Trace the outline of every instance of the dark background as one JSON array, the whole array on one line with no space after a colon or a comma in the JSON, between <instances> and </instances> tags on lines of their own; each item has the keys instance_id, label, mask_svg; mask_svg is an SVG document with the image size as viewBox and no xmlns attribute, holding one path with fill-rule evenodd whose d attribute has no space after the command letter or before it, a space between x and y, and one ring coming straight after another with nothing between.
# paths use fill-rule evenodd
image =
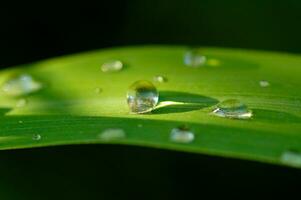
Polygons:
<instances>
[{"instance_id":1,"label":"dark background","mask_svg":"<svg viewBox=\"0 0 301 200\"><path fill-rule=\"evenodd\" d=\"M129 146L105 145L78 145L7 151L0 151L0 200L18 199L23 200L40 200L45 199L49 200L64 199L81 200L100 199L127 199L131 200L136 199L172 199L214 199L218 197L224 199L231 198L240 199L260 199L266 197L270 199L282 195L287 199L297 198L300 193L300 186L301 174L300 170L248 161L178 152Z\"/></svg>"},{"instance_id":2,"label":"dark background","mask_svg":"<svg viewBox=\"0 0 301 200\"><path fill-rule=\"evenodd\" d=\"M227 0L169 0L130 0L124 1L110 0L93 3L86 1L65 3L49 1L31 2L1 2L0 11L0 67L8 67L51 57L107 47L146 44L198 45L257 49L301 53L301 47L301 10L301 0L255 0L249 1ZM241 192L252 194L260 192L270 195L284 193L289 197L298 192L301 174L299 170L254 162L144 148L100 145L82 146L75 146L7 151L0 151L0 199L62 199L131 199L135 198L146 199L186 199L195 195L200 198L219 195L226 196L231 195L244 199L245 195L240 196Z\"/></svg>"},{"instance_id":3,"label":"dark background","mask_svg":"<svg viewBox=\"0 0 301 200\"><path fill-rule=\"evenodd\" d=\"M6 3L1 1L0 12L0 67L8 66L30 62L50 57L106 47L145 44L165 44L198 45L247 48L301 53L301 28L300 24L301 16L301 2L297 0L213 0L109 0L100 0L95 2L83 1L68 3L63 1L57 2L44 0L36 2L25 1Z\"/></svg>"}]
</instances>

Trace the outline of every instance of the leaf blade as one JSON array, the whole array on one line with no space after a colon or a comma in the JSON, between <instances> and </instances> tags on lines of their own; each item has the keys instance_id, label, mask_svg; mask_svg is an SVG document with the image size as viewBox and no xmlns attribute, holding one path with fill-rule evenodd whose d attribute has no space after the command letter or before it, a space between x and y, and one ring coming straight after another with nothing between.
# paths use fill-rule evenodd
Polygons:
<instances>
[{"instance_id":1,"label":"leaf blade","mask_svg":"<svg viewBox=\"0 0 301 200\"><path fill-rule=\"evenodd\" d=\"M98 138L98 134L107 128L119 127L126 131L128 137L124 140L111 142L123 144L147 146L183 151L233 157L260 161L281 164L280 155L288 149L295 149L301 151L300 133L301 129L301 107L300 103L301 92L295 89L301 86L299 78L301 61L299 56L265 52L246 51L229 49L203 48L203 52L210 58L220 60L220 66L207 66L196 69L185 67L181 59L187 48L181 47L132 47L92 52L43 61L29 65L27 69L19 68L3 71L1 75L0 83L4 83L6 77L19 71L25 71L47 84L46 88L40 92L26 97L29 103L23 108L14 108L17 99L5 96L0 103L1 111L0 138L7 138L0 142L0 149L24 148L68 144L105 143ZM165 75L169 82L156 84L161 94L161 100L185 103L174 107L169 106L155 110L152 114L138 115L129 114L125 98L126 90L132 82L142 79L150 80L157 75ZM218 102L230 98L236 98L246 103L254 112L254 118L250 120L235 120L219 118L210 115L211 108ZM196 139L190 144L177 144L170 141L169 134L171 129L182 124L186 124L196 133ZM115 73L102 73L99 68L104 61L112 59L120 59L127 65L123 71ZM271 84L268 88L262 88L259 84L259 80L268 80ZM43 138L39 141L32 140L32 134L40 134ZM102 88L102 93L96 94L94 90L98 87ZM199 103L198 106L192 106L186 103ZM143 124L142 129L137 126Z\"/></svg>"}]
</instances>

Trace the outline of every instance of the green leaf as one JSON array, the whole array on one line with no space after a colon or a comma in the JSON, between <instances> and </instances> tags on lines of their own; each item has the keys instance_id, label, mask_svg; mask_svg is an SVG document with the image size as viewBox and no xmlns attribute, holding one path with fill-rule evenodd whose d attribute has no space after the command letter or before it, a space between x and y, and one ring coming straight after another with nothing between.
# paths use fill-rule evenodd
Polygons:
<instances>
[{"instance_id":1,"label":"green leaf","mask_svg":"<svg viewBox=\"0 0 301 200\"><path fill-rule=\"evenodd\" d=\"M52 59L23 66L2 70L0 74L0 81L2 85L13 76L24 73L30 74L37 80L44 84L44 88L38 92L20 97L11 97L1 91L0 111L1 115L0 128L0 149L11 149L73 144L104 143L135 145L222 156L246 159L278 164L286 164L299 167L301 144L301 78L301 57L296 55L233 49L202 48L201 52L210 60L207 65L197 68L186 67L183 62L183 56L187 49L183 47L151 46L145 47L130 47L109 49ZM147 80L152 81L155 75L161 75L166 77L169 81L155 84L160 94L160 102L177 102L177 104L161 106L149 114L130 114L126 101L126 93L129 86L137 80ZM210 113L217 103L227 99L237 99L245 103L254 112L251 120L239 120L217 117ZM188 127L195 133L195 139L190 143L175 143L170 140L170 133L172 129L184 125ZM117 58L126 64L122 71L115 72L102 72L100 68L103 63ZM124 132L125 137L112 140L103 139L98 135L107 129ZM259 82L264 79L271 84L267 87L260 87ZM25 99L27 105L16 107L20 99ZM96 93L95 88L101 88L102 92Z\"/></svg>"}]
</instances>

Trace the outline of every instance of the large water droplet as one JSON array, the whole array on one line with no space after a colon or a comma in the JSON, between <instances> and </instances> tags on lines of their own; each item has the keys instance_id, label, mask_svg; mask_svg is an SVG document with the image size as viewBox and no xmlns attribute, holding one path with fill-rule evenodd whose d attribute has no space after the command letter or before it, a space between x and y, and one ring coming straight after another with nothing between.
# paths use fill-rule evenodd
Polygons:
<instances>
[{"instance_id":1,"label":"large water droplet","mask_svg":"<svg viewBox=\"0 0 301 200\"><path fill-rule=\"evenodd\" d=\"M40 138L42 138L40 134L34 134L32 137L33 140L38 141L42 139Z\"/></svg>"},{"instance_id":2,"label":"large water droplet","mask_svg":"<svg viewBox=\"0 0 301 200\"><path fill-rule=\"evenodd\" d=\"M280 159L281 163L283 163L283 164L295 167L301 167L301 153L294 151L290 150L288 150L283 152Z\"/></svg>"},{"instance_id":3,"label":"large water droplet","mask_svg":"<svg viewBox=\"0 0 301 200\"><path fill-rule=\"evenodd\" d=\"M270 83L269 82L265 80L261 80L260 82L259 80L259 85L262 87L266 87L270 86Z\"/></svg>"},{"instance_id":4,"label":"large water droplet","mask_svg":"<svg viewBox=\"0 0 301 200\"><path fill-rule=\"evenodd\" d=\"M244 104L238 100L234 99L228 99L230 100L226 100L218 104L214 110L213 109L213 114L217 116L222 117L237 119L248 119L252 117L252 111L248 109L248 107Z\"/></svg>"},{"instance_id":5,"label":"large water droplet","mask_svg":"<svg viewBox=\"0 0 301 200\"><path fill-rule=\"evenodd\" d=\"M101 69L104 72L114 72L122 70L123 66L123 63L119 60L111 60L113 61L109 61L102 64Z\"/></svg>"},{"instance_id":6,"label":"large water droplet","mask_svg":"<svg viewBox=\"0 0 301 200\"><path fill-rule=\"evenodd\" d=\"M190 67L198 67L203 66L206 62L206 56L202 55L199 50L190 50L188 51L184 54L184 64Z\"/></svg>"},{"instance_id":7,"label":"large water droplet","mask_svg":"<svg viewBox=\"0 0 301 200\"><path fill-rule=\"evenodd\" d=\"M33 79L32 76L31 76L27 74L23 74L15 78L9 80L3 84L2 89L7 95L16 96L24 95L35 92L41 89L43 86L41 83Z\"/></svg>"},{"instance_id":8,"label":"large water droplet","mask_svg":"<svg viewBox=\"0 0 301 200\"><path fill-rule=\"evenodd\" d=\"M158 76L154 76L153 78L154 82L163 83L168 81L166 77L159 75Z\"/></svg>"},{"instance_id":9,"label":"large water droplet","mask_svg":"<svg viewBox=\"0 0 301 200\"><path fill-rule=\"evenodd\" d=\"M16 104L16 108L17 106L18 108L26 106L27 102L27 100L25 99L19 99Z\"/></svg>"},{"instance_id":10,"label":"large water droplet","mask_svg":"<svg viewBox=\"0 0 301 200\"><path fill-rule=\"evenodd\" d=\"M106 129L101 133L99 134L99 138L106 141L116 140L123 139L126 137L126 134L124 130L119 128L108 128L110 129Z\"/></svg>"},{"instance_id":11,"label":"large water droplet","mask_svg":"<svg viewBox=\"0 0 301 200\"><path fill-rule=\"evenodd\" d=\"M155 107L158 102L159 96L159 94L156 88L151 82L142 80L136 82L131 85L127 93L127 102L131 112L134 113L146 113L152 111Z\"/></svg>"},{"instance_id":12,"label":"large water droplet","mask_svg":"<svg viewBox=\"0 0 301 200\"><path fill-rule=\"evenodd\" d=\"M184 126L180 126L180 127L172 129L170 135L170 137L171 141L179 143L191 143L194 139L194 133L190 131L188 127Z\"/></svg>"}]
</instances>

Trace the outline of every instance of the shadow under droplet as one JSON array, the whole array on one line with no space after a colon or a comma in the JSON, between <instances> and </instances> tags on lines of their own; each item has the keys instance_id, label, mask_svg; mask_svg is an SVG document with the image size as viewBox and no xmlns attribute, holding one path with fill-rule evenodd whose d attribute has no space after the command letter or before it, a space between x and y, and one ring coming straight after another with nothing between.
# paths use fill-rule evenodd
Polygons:
<instances>
[{"instance_id":1,"label":"shadow under droplet","mask_svg":"<svg viewBox=\"0 0 301 200\"><path fill-rule=\"evenodd\" d=\"M188 93L184 92L166 91L161 91L160 94L159 103L155 110L152 111L152 114L163 114L174 113L187 112L189 111L202 109L208 107L210 107L218 103L218 100L217 100L213 98L196 94Z\"/></svg>"},{"instance_id":2,"label":"shadow under droplet","mask_svg":"<svg viewBox=\"0 0 301 200\"><path fill-rule=\"evenodd\" d=\"M301 121L301 117L289 113L277 111L271 110L257 109L253 109L254 117L254 119L257 119L261 121L272 122L290 123L300 123Z\"/></svg>"}]
</instances>

